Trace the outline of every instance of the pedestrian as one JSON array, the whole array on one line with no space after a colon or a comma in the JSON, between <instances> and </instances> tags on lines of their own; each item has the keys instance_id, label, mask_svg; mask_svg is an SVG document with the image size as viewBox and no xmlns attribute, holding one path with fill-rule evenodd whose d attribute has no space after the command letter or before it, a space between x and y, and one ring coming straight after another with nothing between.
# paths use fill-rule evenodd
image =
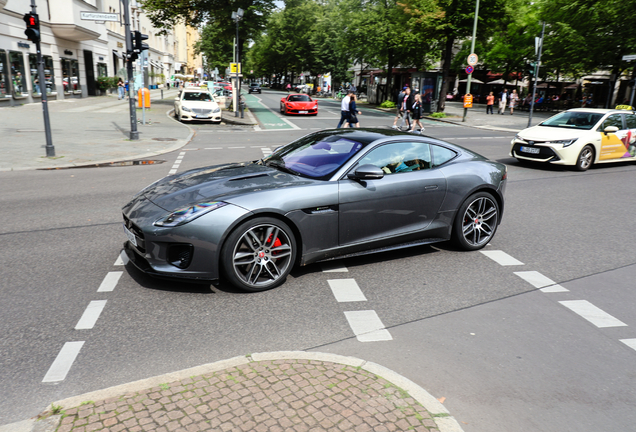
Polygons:
<instances>
[{"instance_id":1,"label":"pedestrian","mask_svg":"<svg viewBox=\"0 0 636 432\"><path fill-rule=\"evenodd\" d=\"M123 81L121 77L120 76L117 84L118 92L118 99L120 100L125 99L125 86Z\"/></svg>"},{"instance_id":2,"label":"pedestrian","mask_svg":"<svg viewBox=\"0 0 636 432\"><path fill-rule=\"evenodd\" d=\"M486 113L489 114L494 114L493 112L494 100L495 98L493 92L490 92L488 96L486 98L487 104L487 108Z\"/></svg>"},{"instance_id":3,"label":"pedestrian","mask_svg":"<svg viewBox=\"0 0 636 432\"><path fill-rule=\"evenodd\" d=\"M392 126L393 129L399 129L403 127L406 122L408 129L412 128L411 127L409 115L410 109L414 101L412 96L410 96L410 88L406 85L398 96L398 102L396 114L396 117ZM397 121L401 119L402 121L399 128L397 125Z\"/></svg>"},{"instance_id":4,"label":"pedestrian","mask_svg":"<svg viewBox=\"0 0 636 432\"><path fill-rule=\"evenodd\" d=\"M411 129L407 132L415 133L416 125L418 125L420 129L416 133L421 134L424 130L424 128L420 121L422 114L422 109L423 109L421 100L421 96L419 93L414 96L414 102L411 107L411 111L413 116L413 121Z\"/></svg>"},{"instance_id":5,"label":"pedestrian","mask_svg":"<svg viewBox=\"0 0 636 432\"><path fill-rule=\"evenodd\" d=\"M509 97L510 101L509 100L510 114L513 115L514 110L517 106L518 105L519 97L516 91L516 89L513 89L513 90Z\"/></svg>"},{"instance_id":6,"label":"pedestrian","mask_svg":"<svg viewBox=\"0 0 636 432\"><path fill-rule=\"evenodd\" d=\"M128 95L128 98L130 98L129 87L129 82L127 79L125 82L125 95Z\"/></svg>"},{"instance_id":7,"label":"pedestrian","mask_svg":"<svg viewBox=\"0 0 636 432\"><path fill-rule=\"evenodd\" d=\"M359 128L360 126L357 116L361 114L361 112L357 110L355 93L352 91L350 91L349 96L350 100L349 107L349 117L347 121L349 127L353 128L354 127ZM344 127L348 127L346 123Z\"/></svg>"},{"instance_id":8,"label":"pedestrian","mask_svg":"<svg viewBox=\"0 0 636 432\"><path fill-rule=\"evenodd\" d=\"M291 91L291 84L289 83L287 83L286 89L288 93Z\"/></svg>"},{"instance_id":9,"label":"pedestrian","mask_svg":"<svg viewBox=\"0 0 636 432\"><path fill-rule=\"evenodd\" d=\"M507 101L508 98L507 89L504 88L502 92L499 95L498 101L499 103L498 114L504 115Z\"/></svg>"},{"instance_id":10,"label":"pedestrian","mask_svg":"<svg viewBox=\"0 0 636 432\"><path fill-rule=\"evenodd\" d=\"M350 94L348 94L342 99L341 104L341 118L336 128L340 128L343 124L343 123L348 122L350 113L349 110L350 98Z\"/></svg>"}]
</instances>

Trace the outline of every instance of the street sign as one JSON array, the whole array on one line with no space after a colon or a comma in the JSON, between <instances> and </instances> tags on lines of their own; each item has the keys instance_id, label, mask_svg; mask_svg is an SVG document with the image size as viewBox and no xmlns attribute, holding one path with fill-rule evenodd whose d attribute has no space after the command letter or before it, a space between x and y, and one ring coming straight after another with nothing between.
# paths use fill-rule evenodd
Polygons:
<instances>
[{"instance_id":1,"label":"street sign","mask_svg":"<svg viewBox=\"0 0 636 432\"><path fill-rule=\"evenodd\" d=\"M466 73L471 75L474 70L473 66L468 66L466 69Z\"/></svg>"},{"instance_id":2,"label":"street sign","mask_svg":"<svg viewBox=\"0 0 636 432\"><path fill-rule=\"evenodd\" d=\"M473 53L469 55L467 59L467 63L472 66L476 65L478 61L478 57L477 54Z\"/></svg>"},{"instance_id":3,"label":"street sign","mask_svg":"<svg viewBox=\"0 0 636 432\"><path fill-rule=\"evenodd\" d=\"M625 61L632 61L636 60L636 54L634 55L626 55L622 56L622 60Z\"/></svg>"},{"instance_id":4,"label":"street sign","mask_svg":"<svg viewBox=\"0 0 636 432\"><path fill-rule=\"evenodd\" d=\"M230 63L230 73L235 74L237 73L241 73L241 63Z\"/></svg>"},{"instance_id":5,"label":"street sign","mask_svg":"<svg viewBox=\"0 0 636 432\"><path fill-rule=\"evenodd\" d=\"M466 108L472 108L473 106L473 95L471 94L467 94L465 95L464 96L464 100L463 107Z\"/></svg>"},{"instance_id":6,"label":"street sign","mask_svg":"<svg viewBox=\"0 0 636 432\"><path fill-rule=\"evenodd\" d=\"M120 18L119 14L115 13L89 12L91 11L80 11L80 17L82 20L105 21L119 22Z\"/></svg>"}]
</instances>

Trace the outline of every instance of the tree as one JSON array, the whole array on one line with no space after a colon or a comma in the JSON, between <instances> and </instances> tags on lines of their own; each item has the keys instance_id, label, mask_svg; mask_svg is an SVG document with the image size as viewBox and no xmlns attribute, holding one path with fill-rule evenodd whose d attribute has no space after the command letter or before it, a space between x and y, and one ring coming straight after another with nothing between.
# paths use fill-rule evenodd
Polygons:
<instances>
[{"instance_id":1,"label":"tree","mask_svg":"<svg viewBox=\"0 0 636 432\"><path fill-rule=\"evenodd\" d=\"M203 27L200 35L200 39L194 44L194 49L197 54L202 54L205 60L204 69L209 72L215 68L219 68L219 71L224 71L225 69L233 59L233 45L226 40L220 33L220 28L212 23Z\"/></svg>"}]
</instances>

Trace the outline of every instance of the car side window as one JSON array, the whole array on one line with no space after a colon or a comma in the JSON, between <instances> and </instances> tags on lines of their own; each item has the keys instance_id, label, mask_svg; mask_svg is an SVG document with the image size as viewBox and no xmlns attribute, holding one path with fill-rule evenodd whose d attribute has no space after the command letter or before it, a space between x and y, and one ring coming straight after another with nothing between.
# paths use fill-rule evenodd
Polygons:
<instances>
[{"instance_id":1,"label":"car side window","mask_svg":"<svg viewBox=\"0 0 636 432\"><path fill-rule=\"evenodd\" d=\"M372 150L360 160L358 165L371 164L381 168L387 174L391 174L428 169L431 167L431 158L430 147L428 144L419 142L403 142L399 143L392 143L386 144Z\"/></svg>"},{"instance_id":2,"label":"car side window","mask_svg":"<svg viewBox=\"0 0 636 432\"><path fill-rule=\"evenodd\" d=\"M632 114L625 114L626 125L627 129L636 129L636 115Z\"/></svg>"},{"instance_id":3,"label":"car side window","mask_svg":"<svg viewBox=\"0 0 636 432\"><path fill-rule=\"evenodd\" d=\"M451 150L441 146L435 145L431 145L433 156L433 166L436 167L441 165L447 162L455 157L457 153Z\"/></svg>"},{"instance_id":4,"label":"car side window","mask_svg":"<svg viewBox=\"0 0 636 432\"><path fill-rule=\"evenodd\" d=\"M622 115L620 114L612 114L605 119L601 125L600 130L598 131L603 131L609 126L615 126L620 130L625 129L623 128L622 119Z\"/></svg>"}]
</instances>

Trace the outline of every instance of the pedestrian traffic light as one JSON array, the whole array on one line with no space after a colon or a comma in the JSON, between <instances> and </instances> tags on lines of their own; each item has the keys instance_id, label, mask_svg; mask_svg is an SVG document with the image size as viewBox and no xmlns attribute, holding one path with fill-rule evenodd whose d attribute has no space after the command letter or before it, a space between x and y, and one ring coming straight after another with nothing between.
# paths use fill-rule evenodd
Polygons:
<instances>
[{"instance_id":1,"label":"pedestrian traffic light","mask_svg":"<svg viewBox=\"0 0 636 432\"><path fill-rule=\"evenodd\" d=\"M33 13L28 13L23 16L23 20L25 21L27 27L25 31L25 35L27 36L27 39L37 44L40 42L40 29L39 18L37 14Z\"/></svg>"},{"instance_id":2,"label":"pedestrian traffic light","mask_svg":"<svg viewBox=\"0 0 636 432\"><path fill-rule=\"evenodd\" d=\"M131 51L127 51L127 55L126 56L128 61L132 61L130 62L137 60L138 56L137 52L134 50L129 50Z\"/></svg>"},{"instance_id":3,"label":"pedestrian traffic light","mask_svg":"<svg viewBox=\"0 0 636 432\"><path fill-rule=\"evenodd\" d=\"M134 31L133 34L133 41L134 49L137 53L141 53L144 49L145 50L149 49L149 46L145 43L143 43L143 41L148 39L148 35L142 34L138 31Z\"/></svg>"},{"instance_id":4,"label":"pedestrian traffic light","mask_svg":"<svg viewBox=\"0 0 636 432\"><path fill-rule=\"evenodd\" d=\"M535 68L536 64L535 62L531 62L527 64L526 65L526 75L531 76L529 77L534 77L535 73Z\"/></svg>"}]
</instances>

